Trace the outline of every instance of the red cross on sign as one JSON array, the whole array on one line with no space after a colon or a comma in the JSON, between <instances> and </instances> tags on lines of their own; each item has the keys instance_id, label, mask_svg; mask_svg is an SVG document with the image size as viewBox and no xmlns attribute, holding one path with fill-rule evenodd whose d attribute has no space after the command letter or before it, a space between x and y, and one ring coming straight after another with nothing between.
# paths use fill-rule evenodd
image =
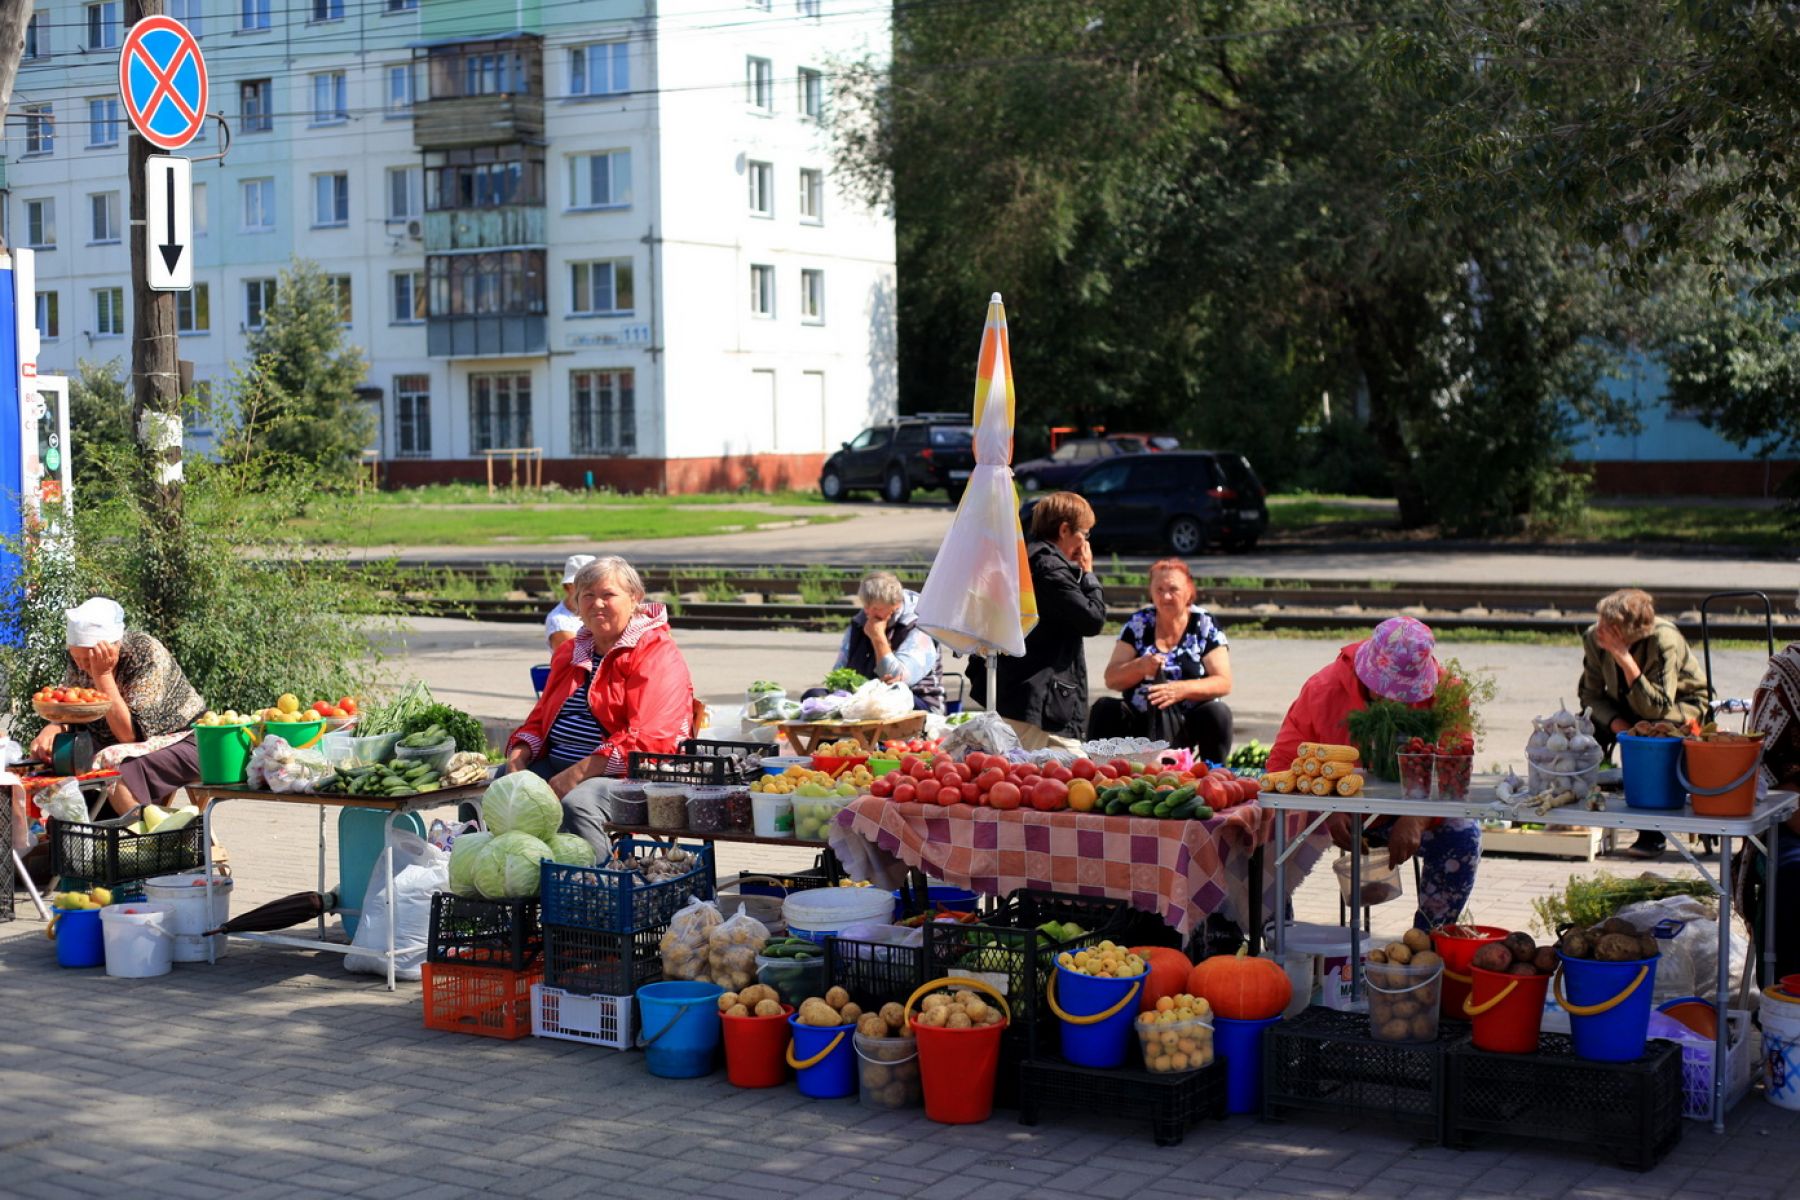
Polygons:
<instances>
[{"instance_id":1,"label":"red cross on sign","mask_svg":"<svg viewBox=\"0 0 1800 1200\"><path fill-rule=\"evenodd\" d=\"M119 63L120 91L126 113L135 129L156 148L170 152L184 146L198 134L205 120L210 86L201 50L192 34L182 23L168 16L158 15L141 19L133 25L122 46Z\"/></svg>"}]
</instances>

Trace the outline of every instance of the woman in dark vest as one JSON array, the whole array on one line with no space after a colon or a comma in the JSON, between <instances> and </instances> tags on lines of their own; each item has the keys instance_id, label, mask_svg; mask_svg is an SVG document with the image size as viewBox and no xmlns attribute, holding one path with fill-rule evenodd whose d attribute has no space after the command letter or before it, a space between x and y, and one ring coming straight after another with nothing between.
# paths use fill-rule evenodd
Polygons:
<instances>
[{"instance_id":1,"label":"woman in dark vest","mask_svg":"<svg viewBox=\"0 0 1800 1200\"><path fill-rule=\"evenodd\" d=\"M941 713L945 705L938 645L917 623L918 594L904 589L894 574L875 571L861 582L857 597L863 611L854 616L844 636L834 667L852 669L868 678L905 684L912 692L917 710Z\"/></svg>"}]
</instances>

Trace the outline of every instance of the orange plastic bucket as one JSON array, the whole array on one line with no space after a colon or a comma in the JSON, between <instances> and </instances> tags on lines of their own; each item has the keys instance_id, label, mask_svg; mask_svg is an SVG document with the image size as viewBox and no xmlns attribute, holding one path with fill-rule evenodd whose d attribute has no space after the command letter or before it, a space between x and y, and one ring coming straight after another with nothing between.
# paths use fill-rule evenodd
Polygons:
<instances>
[{"instance_id":1,"label":"orange plastic bucket","mask_svg":"<svg viewBox=\"0 0 1800 1200\"><path fill-rule=\"evenodd\" d=\"M1010 1023L1010 1009L1003 995L983 982L964 978L946 977L928 982L915 991L905 1005L905 1016L916 1037L925 1111L928 1119L944 1124L971 1124L986 1121L992 1112L1003 1035ZM912 1007L928 993L944 986L982 992L999 1007L1005 1019L993 1025L963 1029L924 1026L912 1018Z\"/></svg>"},{"instance_id":2,"label":"orange plastic bucket","mask_svg":"<svg viewBox=\"0 0 1800 1200\"><path fill-rule=\"evenodd\" d=\"M1756 799L1756 781L1763 750L1762 739L1758 737L1747 741L1719 742L1683 739L1684 763L1678 774L1679 783L1687 791L1695 815L1729 818L1751 815Z\"/></svg>"},{"instance_id":3,"label":"orange plastic bucket","mask_svg":"<svg viewBox=\"0 0 1800 1200\"><path fill-rule=\"evenodd\" d=\"M788 1078L786 1055L790 1034L786 1017L794 1011L793 1006L784 1004L780 1016L737 1017L721 1014L728 1080L735 1086L742 1088L766 1088L782 1085Z\"/></svg>"},{"instance_id":4,"label":"orange plastic bucket","mask_svg":"<svg viewBox=\"0 0 1800 1200\"><path fill-rule=\"evenodd\" d=\"M1466 1021L1463 1011L1464 1002L1468 999L1471 980L1472 959L1481 946L1505 939L1509 931L1501 928L1476 925L1448 925L1432 932L1433 947L1444 962L1445 967L1440 999L1440 1017Z\"/></svg>"},{"instance_id":5,"label":"orange plastic bucket","mask_svg":"<svg viewBox=\"0 0 1800 1200\"><path fill-rule=\"evenodd\" d=\"M1471 972L1470 994L1462 1009L1464 1016L1473 1022L1472 1039L1477 1048L1500 1053L1531 1053L1537 1051L1547 990L1551 981L1550 975L1514 976L1474 967Z\"/></svg>"}]
</instances>

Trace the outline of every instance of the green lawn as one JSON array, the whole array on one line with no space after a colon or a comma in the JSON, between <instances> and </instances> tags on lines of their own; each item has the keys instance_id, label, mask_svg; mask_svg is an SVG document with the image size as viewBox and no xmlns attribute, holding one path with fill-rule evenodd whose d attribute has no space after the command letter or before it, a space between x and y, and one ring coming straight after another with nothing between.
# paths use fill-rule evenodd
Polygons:
<instances>
[{"instance_id":1,"label":"green lawn","mask_svg":"<svg viewBox=\"0 0 1800 1200\"><path fill-rule=\"evenodd\" d=\"M1615 542L1679 542L1706 545L1732 545L1763 549L1791 549L1800 545L1800 526L1791 515L1776 507L1715 504L1682 505L1678 504L1634 505L1601 503L1590 504L1582 527L1572 533L1576 539Z\"/></svg>"},{"instance_id":2,"label":"green lawn","mask_svg":"<svg viewBox=\"0 0 1800 1200\"><path fill-rule=\"evenodd\" d=\"M1374 498L1308 493L1271 494L1267 499L1271 530L1287 530L1322 525L1350 523L1391 523L1398 515L1393 501Z\"/></svg>"},{"instance_id":3,"label":"green lawn","mask_svg":"<svg viewBox=\"0 0 1800 1200\"><path fill-rule=\"evenodd\" d=\"M631 504L612 507L575 503L517 508L476 506L350 505L321 507L285 523L288 530L314 543L344 547L531 544L566 541L573 547L623 540L718 535L752 531L764 524L797 522L823 524L845 519L836 515L797 512L790 516L750 510L705 509L679 504Z\"/></svg>"},{"instance_id":4,"label":"green lawn","mask_svg":"<svg viewBox=\"0 0 1800 1200\"><path fill-rule=\"evenodd\" d=\"M512 506L674 506L759 504L789 506L818 506L825 503L815 490L806 492L748 493L706 493L671 495L656 493L624 493L603 489L591 491L554 488L538 491L498 489L491 497L483 484L454 483L366 493L365 497L378 507L461 506L502 504Z\"/></svg>"}]
</instances>

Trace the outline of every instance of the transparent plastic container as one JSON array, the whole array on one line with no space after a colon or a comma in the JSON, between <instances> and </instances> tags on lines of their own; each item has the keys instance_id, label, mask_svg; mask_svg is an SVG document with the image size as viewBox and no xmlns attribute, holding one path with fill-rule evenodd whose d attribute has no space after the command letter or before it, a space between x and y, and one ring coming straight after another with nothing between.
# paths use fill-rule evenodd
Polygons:
<instances>
[{"instance_id":1,"label":"transparent plastic container","mask_svg":"<svg viewBox=\"0 0 1800 1200\"><path fill-rule=\"evenodd\" d=\"M757 955L757 982L776 988L782 1002L798 1007L805 998L823 996L828 989L824 954L822 950L818 956L810 959L776 958Z\"/></svg>"},{"instance_id":2,"label":"transparent plastic container","mask_svg":"<svg viewBox=\"0 0 1800 1200\"><path fill-rule=\"evenodd\" d=\"M689 789L686 804L687 828L695 832L706 833L718 833L726 830L726 798L731 789L718 786L697 786Z\"/></svg>"},{"instance_id":3,"label":"transparent plastic container","mask_svg":"<svg viewBox=\"0 0 1800 1200\"><path fill-rule=\"evenodd\" d=\"M1443 966L1440 962L1424 967L1396 964L1370 963L1365 965L1364 978L1369 1010L1371 1035L1379 1041L1419 1043L1435 1041L1438 1033Z\"/></svg>"},{"instance_id":4,"label":"transparent plastic container","mask_svg":"<svg viewBox=\"0 0 1800 1200\"><path fill-rule=\"evenodd\" d=\"M1360 880L1362 906L1370 906L1388 902L1400 897L1404 891L1401 874L1398 869L1388 865L1386 852L1377 855L1365 854L1362 858ZM1333 867L1339 883L1342 899L1348 904L1352 897L1352 857L1346 852L1338 858Z\"/></svg>"},{"instance_id":5,"label":"transparent plastic container","mask_svg":"<svg viewBox=\"0 0 1800 1200\"><path fill-rule=\"evenodd\" d=\"M1473 757L1469 755L1435 755L1433 761L1433 771L1438 799L1446 801L1462 802L1467 800L1472 778Z\"/></svg>"},{"instance_id":6,"label":"transparent plastic container","mask_svg":"<svg viewBox=\"0 0 1800 1200\"><path fill-rule=\"evenodd\" d=\"M1397 753L1395 757L1401 792L1401 798L1407 800L1430 800L1433 794L1434 764L1437 756L1432 753Z\"/></svg>"},{"instance_id":7,"label":"transparent plastic container","mask_svg":"<svg viewBox=\"0 0 1800 1200\"><path fill-rule=\"evenodd\" d=\"M647 826L656 829L677 830L686 828L688 816L687 802L689 790L686 785L670 784L646 784L644 789L647 803Z\"/></svg>"},{"instance_id":8,"label":"transparent plastic container","mask_svg":"<svg viewBox=\"0 0 1800 1200\"><path fill-rule=\"evenodd\" d=\"M409 747L397 744L394 749L394 756L396 761L409 764L419 762L423 762L434 770L440 773L447 769L450 758L454 755L456 748L455 741L449 737L436 745L425 747Z\"/></svg>"},{"instance_id":9,"label":"transparent plastic container","mask_svg":"<svg viewBox=\"0 0 1800 1200\"><path fill-rule=\"evenodd\" d=\"M795 837L800 840L823 841L828 839L831 827L839 812L848 802L848 798L833 795L822 797L804 797L795 795L793 799L794 827Z\"/></svg>"},{"instance_id":10,"label":"transparent plastic container","mask_svg":"<svg viewBox=\"0 0 1800 1200\"><path fill-rule=\"evenodd\" d=\"M871 1038L858 1033L854 1035L859 1074L859 1102L864 1107L884 1111L889 1111L920 1106L923 1097L916 1038L904 1037Z\"/></svg>"},{"instance_id":11,"label":"transparent plastic container","mask_svg":"<svg viewBox=\"0 0 1800 1200\"><path fill-rule=\"evenodd\" d=\"M1166 1021L1159 1020L1163 1014L1147 1012L1137 1016L1134 1026L1143 1054L1145 1069L1152 1073L1181 1073L1205 1068L1215 1060L1211 1015Z\"/></svg>"}]
</instances>

